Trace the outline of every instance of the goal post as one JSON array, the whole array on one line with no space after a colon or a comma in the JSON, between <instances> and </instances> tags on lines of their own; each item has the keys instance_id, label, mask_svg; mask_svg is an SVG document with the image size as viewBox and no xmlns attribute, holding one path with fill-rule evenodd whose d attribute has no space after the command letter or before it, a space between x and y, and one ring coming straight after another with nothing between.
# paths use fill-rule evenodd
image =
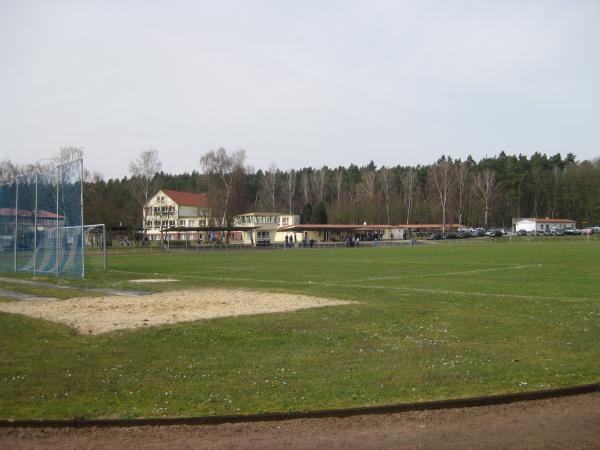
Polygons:
<instances>
[{"instance_id":1,"label":"goal post","mask_svg":"<svg viewBox=\"0 0 600 450\"><path fill-rule=\"evenodd\" d=\"M83 239L85 262L85 267L86 271L98 271L107 270L106 243L106 228L105 224L95 224L91 225L84 225L84 241Z\"/></svg>"}]
</instances>

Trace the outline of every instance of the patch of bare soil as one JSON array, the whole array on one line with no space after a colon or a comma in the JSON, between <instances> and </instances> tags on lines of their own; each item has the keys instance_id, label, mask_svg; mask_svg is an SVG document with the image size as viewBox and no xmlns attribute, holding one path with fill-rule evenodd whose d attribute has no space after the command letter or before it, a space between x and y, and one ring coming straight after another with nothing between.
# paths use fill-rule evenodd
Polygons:
<instances>
[{"instance_id":1,"label":"patch of bare soil","mask_svg":"<svg viewBox=\"0 0 600 450\"><path fill-rule=\"evenodd\" d=\"M202 448L221 449L396 449L600 449L600 393L576 396L483 407L402 413L385 415L358 416L347 418L307 419L273 422L216 425L125 428L49 429L0 429L0 448L23 449L113 449L130 448L161 449L165 448L192 449Z\"/></svg>"},{"instance_id":2,"label":"patch of bare soil","mask_svg":"<svg viewBox=\"0 0 600 450\"><path fill-rule=\"evenodd\" d=\"M149 295L82 297L65 300L41 300L34 302L20 302L0 303L0 311L15 313L66 324L83 334L98 334L115 330L145 327L157 325L233 316L293 311L308 308L348 304L353 302L291 294L225 289L196 289L157 293Z\"/></svg>"}]
</instances>

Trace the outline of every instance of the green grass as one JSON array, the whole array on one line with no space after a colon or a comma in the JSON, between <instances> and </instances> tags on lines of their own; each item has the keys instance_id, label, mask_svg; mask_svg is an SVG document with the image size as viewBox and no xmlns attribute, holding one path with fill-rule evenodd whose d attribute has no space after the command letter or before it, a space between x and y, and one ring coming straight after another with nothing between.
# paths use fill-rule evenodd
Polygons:
<instances>
[{"instance_id":1,"label":"green grass","mask_svg":"<svg viewBox=\"0 0 600 450\"><path fill-rule=\"evenodd\" d=\"M92 273L87 281L71 281L76 285L131 287L127 279L164 276L181 279L180 284L148 285L148 289L165 290L203 286L235 287L298 293L354 300L360 303L283 313L228 318L109 333L93 337L78 335L66 326L10 314L0 313L0 416L4 418L133 417L223 414L343 407L524 391L600 381L600 242L535 242L502 244L458 243L401 248L378 248L223 252L191 254L132 254L124 252L109 258L110 272Z\"/></svg>"}]
</instances>

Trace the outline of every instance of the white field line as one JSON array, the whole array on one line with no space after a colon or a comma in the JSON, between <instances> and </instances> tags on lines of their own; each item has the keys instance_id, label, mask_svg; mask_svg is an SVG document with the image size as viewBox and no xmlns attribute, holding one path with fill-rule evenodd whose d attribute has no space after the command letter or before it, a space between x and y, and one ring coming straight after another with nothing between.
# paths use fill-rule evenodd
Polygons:
<instances>
[{"instance_id":1,"label":"white field line","mask_svg":"<svg viewBox=\"0 0 600 450\"><path fill-rule=\"evenodd\" d=\"M371 277L360 279L355 279L332 281L328 283L333 283L362 282L382 280L405 279L439 276L459 275L477 273L505 270L516 269L520 269L537 266L541 266L541 264L528 264L530 265L511 266L507 266L483 269L477 269L465 271L443 272L420 274L387 276L383 277Z\"/></svg>"},{"instance_id":2,"label":"white field line","mask_svg":"<svg viewBox=\"0 0 600 450\"><path fill-rule=\"evenodd\" d=\"M333 287L342 287L354 289L364 289L385 290L408 293L412 292L437 294L442 295L465 295L483 297L512 298L518 298L534 300L576 300L595 301L600 300L600 298L557 296L548 296L513 294L506 294L445 290L418 288L400 287L380 286L353 284L341 284L328 282L310 281L301 281L271 280L251 278L218 277L206 276L180 275L178 276L193 279L229 281L248 281L269 284L310 286ZM169 273L164 274L118 270L114 269L109 269L109 271L139 275L147 275L169 277L174 275Z\"/></svg>"}]
</instances>

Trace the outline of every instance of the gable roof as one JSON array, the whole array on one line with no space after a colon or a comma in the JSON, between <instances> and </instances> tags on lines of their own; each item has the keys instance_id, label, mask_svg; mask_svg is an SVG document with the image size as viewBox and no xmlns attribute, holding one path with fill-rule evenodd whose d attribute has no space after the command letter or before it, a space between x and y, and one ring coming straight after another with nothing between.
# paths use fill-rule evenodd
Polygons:
<instances>
[{"instance_id":1,"label":"gable roof","mask_svg":"<svg viewBox=\"0 0 600 450\"><path fill-rule=\"evenodd\" d=\"M161 191L179 205L201 207L208 207L208 198L207 194L201 193L195 193L161 189Z\"/></svg>"}]
</instances>

